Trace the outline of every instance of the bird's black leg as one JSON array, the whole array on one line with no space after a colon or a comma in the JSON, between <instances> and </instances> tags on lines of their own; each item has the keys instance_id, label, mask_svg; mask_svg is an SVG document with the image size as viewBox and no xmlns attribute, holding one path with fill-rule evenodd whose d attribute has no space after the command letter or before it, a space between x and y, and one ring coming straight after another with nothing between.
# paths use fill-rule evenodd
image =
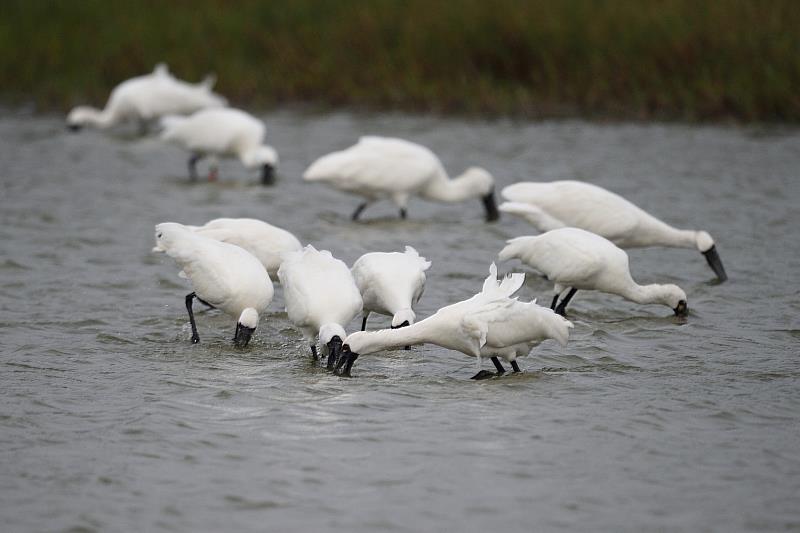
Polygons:
<instances>
[{"instance_id":1,"label":"bird's black leg","mask_svg":"<svg viewBox=\"0 0 800 533\"><path fill-rule=\"evenodd\" d=\"M492 356L491 360L496 368L499 376L506 372L505 368L503 367L499 360L496 356Z\"/></svg>"},{"instance_id":2,"label":"bird's black leg","mask_svg":"<svg viewBox=\"0 0 800 533\"><path fill-rule=\"evenodd\" d=\"M550 308L551 310L555 310L558 299L559 294L556 294L553 298Z\"/></svg>"},{"instance_id":3,"label":"bird's black leg","mask_svg":"<svg viewBox=\"0 0 800 533\"><path fill-rule=\"evenodd\" d=\"M510 362L510 363L514 372L516 373L521 372L521 371L516 361L517 360L514 360Z\"/></svg>"},{"instance_id":4,"label":"bird's black leg","mask_svg":"<svg viewBox=\"0 0 800 533\"><path fill-rule=\"evenodd\" d=\"M216 307L206 301L195 295L195 298L201 303L206 306L210 309L216 309Z\"/></svg>"},{"instance_id":5,"label":"bird's black leg","mask_svg":"<svg viewBox=\"0 0 800 533\"><path fill-rule=\"evenodd\" d=\"M192 308L193 300L197 295L193 292L186 296L185 301L186 306L190 320L191 327L192 331L192 343L199 343L199 336L197 330Z\"/></svg>"},{"instance_id":6,"label":"bird's black leg","mask_svg":"<svg viewBox=\"0 0 800 533\"><path fill-rule=\"evenodd\" d=\"M368 317L368 313L365 313L363 317L362 322L361 331L365 331Z\"/></svg>"},{"instance_id":7,"label":"bird's black leg","mask_svg":"<svg viewBox=\"0 0 800 533\"><path fill-rule=\"evenodd\" d=\"M556 313L562 316L565 316L565 311L566 307L570 301L577 291L575 288L571 288L567 295L560 302L555 310Z\"/></svg>"},{"instance_id":8,"label":"bird's black leg","mask_svg":"<svg viewBox=\"0 0 800 533\"><path fill-rule=\"evenodd\" d=\"M356 221L360 218L359 217L364 210L368 205L368 202L364 202L360 204L359 204L356 209L353 213L351 217L352 221Z\"/></svg>"},{"instance_id":9,"label":"bird's black leg","mask_svg":"<svg viewBox=\"0 0 800 533\"><path fill-rule=\"evenodd\" d=\"M202 159L202 155L198 153L192 153L188 161L189 176L191 181L193 182L197 180L197 176L196 165L198 161Z\"/></svg>"},{"instance_id":10,"label":"bird's black leg","mask_svg":"<svg viewBox=\"0 0 800 533\"><path fill-rule=\"evenodd\" d=\"M310 348L311 348L312 356L314 361L317 361L318 359L317 349L315 345L311 345Z\"/></svg>"},{"instance_id":11,"label":"bird's black leg","mask_svg":"<svg viewBox=\"0 0 800 533\"><path fill-rule=\"evenodd\" d=\"M407 212L406 208L402 207L401 207L399 212L400 216L400 218L404 220L407 219Z\"/></svg>"}]
</instances>

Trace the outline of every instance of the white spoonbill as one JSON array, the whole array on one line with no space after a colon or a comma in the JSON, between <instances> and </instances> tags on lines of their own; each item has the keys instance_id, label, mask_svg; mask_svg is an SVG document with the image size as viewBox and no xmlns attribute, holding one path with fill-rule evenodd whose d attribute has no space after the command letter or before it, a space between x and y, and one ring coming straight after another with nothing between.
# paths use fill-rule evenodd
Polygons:
<instances>
[{"instance_id":1,"label":"white spoonbill","mask_svg":"<svg viewBox=\"0 0 800 533\"><path fill-rule=\"evenodd\" d=\"M243 218L219 218L210 221L202 226L185 226L198 234L212 238L216 240L236 245L246 250L259 259L269 274L271 279L275 280L282 260L280 255L285 252L302 250L302 246L299 240L290 232L257 219Z\"/></svg>"},{"instance_id":2,"label":"white spoonbill","mask_svg":"<svg viewBox=\"0 0 800 533\"><path fill-rule=\"evenodd\" d=\"M578 181L567 180L543 183L521 182L505 187L500 194L509 202L502 203L499 210L523 217L542 232L564 227L575 227L587 230L606 238L622 248L661 246L696 249L701 252L720 281L725 281L727 276L713 240L707 232L677 229L658 219L622 197L596 185Z\"/></svg>"},{"instance_id":3,"label":"white spoonbill","mask_svg":"<svg viewBox=\"0 0 800 533\"><path fill-rule=\"evenodd\" d=\"M278 271L278 276L283 286L287 312L289 319L303 334L311 349L314 359L318 359L316 345L317 339L327 352L327 367L332 369L340 353L342 342L346 335L345 326L362 310L362 298L346 263L334 258L328 250L317 251L312 245L307 245L303 250L284 254L282 263Z\"/></svg>"},{"instance_id":4,"label":"white spoonbill","mask_svg":"<svg viewBox=\"0 0 800 533\"><path fill-rule=\"evenodd\" d=\"M492 263L481 292L469 299L443 308L430 317L405 328L353 333L345 339L337 369L341 369L342 375L349 376L352 365L358 356L407 345L430 343L476 357L479 372L472 379L481 379L495 375L481 369L482 357L490 357L500 375L505 372L498 356L511 363L514 372L520 372L516 359L529 353L531 349L546 339L556 339L562 346L566 345L572 324L549 309L538 306L534 301L525 303L509 297L518 290L524 281L524 274L514 274L498 282L496 267Z\"/></svg>"},{"instance_id":5,"label":"white spoonbill","mask_svg":"<svg viewBox=\"0 0 800 533\"><path fill-rule=\"evenodd\" d=\"M216 161L218 157L237 157L247 169L262 168L261 181L263 185L274 185L274 170L278 162L277 152L272 147L265 144L266 128L262 121L239 109L227 108L212 108L200 110L189 116L170 115L162 118L161 123L163 129L160 139L179 145L191 153L188 163L190 177L193 181L197 179L196 164L202 158L210 155L213 160L209 180L216 180L218 171Z\"/></svg>"},{"instance_id":6,"label":"white spoonbill","mask_svg":"<svg viewBox=\"0 0 800 533\"><path fill-rule=\"evenodd\" d=\"M356 261L351 270L356 284L363 298L363 312L362 331L366 329L367 320L370 313L374 312L392 317L391 328L397 328L407 326L415 322L415 313L412 308L419 300L424 290L426 278L425 272L432 265L411 246L406 246L404 253L394 252L390 253L374 252L365 254Z\"/></svg>"},{"instance_id":7,"label":"white spoonbill","mask_svg":"<svg viewBox=\"0 0 800 533\"><path fill-rule=\"evenodd\" d=\"M537 236L528 236L511 239L498 256L501 261L517 258L545 275L550 280L555 282L554 295L551 306L559 315L564 315L566 306L578 290L594 290L617 295L639 304L663 304L673 309L676 315L684 316L688 313L686 293L679 287L672 284L662 285L658 284L638 285L630 275L628 254L605 238L579 228L562 228L549 231ZM560 295L564 295L560 303L556 306Z\"/></svg>"},{"instance_id":8,"label":"white spoonbill","mask_svg":"<svg viewBox=\"0 0 800 533\"><path fill-rule=\"evenodd\" d=\"M162 223L155 226L155 252L165 252L176 261L182 269L179 275L191 281L194 291L185 297L185 301L192 329L192 343L199 343L199 338L193 313L192 305L195 298L238 319L234 339L235 346L246 347L259 321L259 314L265 312L273 297L274 288L268 274L258 259L240 247L199 235L181 224L173 223Z\"/></svg>"},{"instance_id":9,"label":"white spoonbill","mask_svg":"<svg viewBox=\"0 0 800 533\"><path fill-rule=\"evenodd\" d=\"M453 203L480 197L485 207L487 221L495 221L499 217L494 198L494 178L485 170L478 167L471 167L458 177L450 179L438 157L425 147L402 139L373 136L360 137L358 143L347 149L326 155L316 160L306 171L303 177L306 181L326 183L337 189L364 197L364 202L359 205L351 217L356 221L368 205L382 199L391 199L400 210L400 218L406 218L406 208L410 195L417 195L428 200L447 203Z\"/></svg>"},{"instance_id":10,"label":"white spoonbill","mask_svg":"<svg viewBox=\"0 0 800 533\"><path fill-rule=\"evenodd\" d=\"M74 131L80 130L83 126L89 125L104 129L129 120L135 120L139 122L140 131L144 131L147 122L169 114L185 114L209 107L225 106L227 100L211 91L215 80L211 75L198 84L191 84L177 79L170 74L166 65L162 63L157 65L152 73L126 80L113 89L103 111L87 106L80 106L72 109L67 118L67 126Z\"/></svg>"}]
</instances>

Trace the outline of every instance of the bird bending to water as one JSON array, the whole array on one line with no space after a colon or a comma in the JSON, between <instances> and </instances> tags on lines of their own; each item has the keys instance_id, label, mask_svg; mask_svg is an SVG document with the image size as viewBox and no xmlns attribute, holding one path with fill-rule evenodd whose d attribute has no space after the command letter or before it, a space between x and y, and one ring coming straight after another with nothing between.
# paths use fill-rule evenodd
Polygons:
<instances>
[{"instance_id":1,"label":"bird bending to water","mask_svg":"<svg viewBox=\"0 0 800 533\"><path fill-rule=\"evenodd\" d=\"M365 201L358 206L352 216L352 220L357 220L365 208L372 203L382 199L391 199L400 210L400 218L406 218L406 208L410 195L417 195L428 200L446 203L453 203L480 197L485 208L487 221L495 221L499 217L494 198L494 178L485 170L478 167L471 167L458 177L450 179L437 156L423 146L400 139L374 136L360 137L358 143L347 149L326 155L315 161L306 171L303 177L306 181L326 183L339 190L364 197Z\"/></svg>"},{"instance_id":2,"label":"bird bending to water","mask_svg":"<svg viewBox=\"0 0 800 533\"><path fill-rule=\"evenodd\" d=\"M140 131L144 133L147 122L169 114L188 114L204 108L225 106L227 102L223 97L212 92L214 77L210 76L198 84L192 84L179 80L172 75L164 63L157 65L152 73L126 80L113 89L103 111L87 106L80 106L72 109L67 118L67 125L71 130L76 131L87 125L105 129L125 121L134 120L139 122Z\"/></svg>"},{"instance_id":3,"label":"bird bending to water","mask_svg":"<svg viewBox=\"0 0 800 533\"><path fill-rule=\"evenodd\" d=\"M335 258L326 250L318 251L310 244L300 251L283 253L283 261L278 271L278 276L283 287L287 313L290 321L302 332L311 349L314 359L318 358L316 347L317 339L327 352L327 367L332 370L341 350L342 341L346 337L345 326L362 310L362 299L349 269L345 263Z\"/></svg>"},{"instance_id":4,"label":"bird bending to water","mask_svg":"<svg viewBox=\"0 0 800 533\"><path fill-rule=\"evenodd\" d=\"M416 315L412 308L419 300L424 290L426 278L425 272L431 266L431 262L420 256L412 246L406 246L404 253L395 252L389 253L376 252L364 254L356 261L351 270L355 281L363 299L363 312L362 331L366 329L367 320L370 313L374 312L392 317L391 328L397 328L407 326L414 323Z\"/></svg>"},{"instance_id":5,"label":"bird bending to water","mask_svg":"<svg viewBox=\"0 0 800 533\"><path fill-rule=\"evenodd\" d=\"M274 185L274 171L279 159L274 148L265 144L266 128L262 121L239 109L227 108L212 108L200 110L189 116L170 115L162 118L161 123L163 129L160 139L179 145L191 153L188 163L190 178L196 180L196 163L204 157L211 156L213 160L209 180L214 181L218 173L216 161L218 157L237 157L247 169L261 168L262 172L261 181L263 185Z\"/></svg>"},{"instance_id":6,"label":"bird bending to water","mask_svg":"<svg viewBox=\"0 0 800 533\"><path fill-rule=\"evenodd\" d=\"M701 252L720 281L725 281L727 276L713 240L707 232L677 229L658 219L622 197L598 186L583 182L569 180L544 183L522 182L505 187L500 193L508 201L500 205L500 210L522 217L542 232L565 227L581 228L606 238L622 248L661 246L696 249Z\"/></svg>"},{"instance_id":7,"label":"bird bending to water","mask_svg":"<svg viewBox=\"0 0 800 533\"><path fill-rule=\"evenodd\" d=\"M499 361L499 356L511 363L514 372L520 372L516 359L529 353L531 349L546 339L556 339L562 346L566 345L572 324L549 309L538 306L535 302L521 302L511 297L521 286L524 280L524 274L514 274L498 282L496 266L492 264L481 292L469 299L440 309L434 315L405 328L353 333L345 339L337 370L341 369L341 374L349 377L353 363L359 356L406 345L429 343L460 352L477 358L478 373L472 379L481 379L495 375L481 369L482 357L490 357L500 375L506 370Z\"/></svg>"},{"instance_id":8,"label":"bird bending to water","mask_svg":"<svg viewBox=\"0 0 800 533\"><path fill-rule=\"evenodd\" d=\"M236 245L248 251L260 261L268 272L271 279L276 279L277 273L282 261L281 256L284 252L301 250L302 246L299 240L290 232L257 219L241 218L237 219L229 218L213 219L202 226L185 226L198 234L220 241Z\"/></svg>"},{"instance_id":9,"label":"bird bending to water","mask_svg":"<svg viewBox=\"0 0 800 533\"><path fill-rule=\"evenodd\" d=\"M507 246L498 254L501 261L517 258L547 276L549 280L555 282L554 297L550 307L563 316L567 305L578 290L594 290L617 295L639 304L659 304L666 305L673 309L676 315L685 316L688 312L686 293L679 287L672 284L662 284L638 285L630 275L628 254L605 238L579 228L563 228L552 230L537 236L518 237L507 241ZM561 302L556 305L562 295Z\"/></svg>"},{"instance_id":10,"label":"bird bending to water","mask_svg":"<svg viewBox=\"0 0 800 533\"><path fill-rule=\"evenodd\" d=\"M192 329L192 343L198 343L199 339L192 307L195 298L238 319L233 343L240 347L246 347L259 321L259 314L265 312L273 297L273 285L266 270L258 259L240 247L199 235L183 225L175 223L162 223L155 226L155 252L166 252L182 269L179 275L191 281L194 291L186 296L185 302Z\"/></svg>"}]
</instances>

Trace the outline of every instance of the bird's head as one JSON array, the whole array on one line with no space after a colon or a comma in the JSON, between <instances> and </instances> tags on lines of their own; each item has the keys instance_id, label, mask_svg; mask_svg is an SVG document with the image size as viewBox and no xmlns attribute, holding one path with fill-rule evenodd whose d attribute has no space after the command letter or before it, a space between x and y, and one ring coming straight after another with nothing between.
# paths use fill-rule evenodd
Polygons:
<instances>
[{"instance_id":1,"label":"bird's head","mask_svg":"<svg viewBox=\"0 0 800 533\"><path fill-rule=\"evenodd\" d=\"M476 196L480 196L486 212L486 222L493 222L499 220L499 212L496 204L494 192L494 178L489 172L482 168L478 167L470 167L461 175L465 182L469 184Z\"/></svg>"},{"instance_id":2,"label":"bird's head","mask_svg":"<svg viewBox=\"0 0 800 533\"><path fill-rule=\"evenodd\" d=\"M415 313L411 308L401 310L394 314L391 324L391 328L395 329L411 325L415 322Z\"/></svg>"},{"instance_id":3,"label":"bird's head","mask_svg":"<svg viewBox=\"0 0 800 533\"><path fill-rule=\"evenodd\" d=\"M246 308L241 314L237 322L236 330L234 340L235 346L242 348L247 346L253 333L258 325L259 319L258 312L253 308Z\"/></svg>"},{"instance_id":4,"label":"bird's head","mask_svg":"<svg viewBox=\"0 0 800 533\"><path fill-rule=\"evenodd\" d=\"M155 247L151 250L154 252L166 252L172 248L179 239L181 234L185 234L189 230L184 226L177 223L168 222L155 225Z\"/></svg>"},{"instance_id":5,"label":"bird's head","mask_svg":"<svg viewBox=\"0 0 800 533\"><path fill-rule=\"evenodd\" d=\"M336 364L339 359L342 348L343 339L347 336L343 327L339 324L331 323L321 326L319 333L319 342L323 345L323 349L327 354L327 368L333 371Z\"/></svg>"},{"instance_id":6,"label":"bird's head","mask_svg":"<svg viewBox=\"0 0 800 533\"><path fill-rule=\"evenodd\" d=\"M88 106L79 106L72 109L68 115L66 120L67 128L71 131L76 132L81 130L85 126L93 121L97 115L97 110Z\"/></svg>"},{"instance_id":7,"label":"bird's head","mask_svg":"<svg viewBox=\"0 0 800 533\"><path fill-rule=\"evenodd\" d=\"M252 169L261 168L262 172L261 180L263 185L270 185L274 184L275 176L275 169L278 163L278 156L276 151L271 146L261 145L247 152L242 156L242 160L245 166Z\"/></svg>"},{"instance_id":8,"label":"bird's head","mask_svg":"<svg viewBox=\"0 0 800 533\"><path fill-rule=\"evenodd\" d=\"M688 315L688 308L687 297L684 291L676 285L672 284L668 284L660 286L660 302L672 308L676 316L684 317Z\"/></svg>"},{"instance_id":9,"label":"bird's head","mask_svg":"<svg viewBox=\"0 0 800 533\"><path fill-rule=\"evenodd\" d=\"M711 236L706 231L698 231L696 234L696 244L697 248L705 257L709 265L716 275L720 282L726 281L728 277L725 270L720 257L716 249L715 243Z\"/></svg>"}]
</instances>

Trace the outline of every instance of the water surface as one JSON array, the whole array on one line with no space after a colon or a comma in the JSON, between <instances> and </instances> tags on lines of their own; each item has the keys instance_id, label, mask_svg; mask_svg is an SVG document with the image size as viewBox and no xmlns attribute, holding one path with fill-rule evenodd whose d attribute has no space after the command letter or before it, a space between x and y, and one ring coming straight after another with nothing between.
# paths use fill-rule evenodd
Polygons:
<instances>
[{"instance_id":1,"label":"water surface","mask_svg":"<svg viewBox=\"0 0 800 533\"><path fill-rule=\"evenodd\" d=\"M127 132L67 134L60 118L6 111L0 121L1 200L0 249L0 365L0 515L6 531L686 531L783 530L800 528L800 302L798 285L800 132L790 129L458 120L392 115L274 113L264 116L281 159L278 185L265 189L235 161L222 164L220 183L187 184L184 154L151 138L138 139ZM337 378L314 366L300 336L286 319L280 290L247 350L231 347L234 321L213 311L197 314L202 343L193 346L182 298L190 291L169 258L151 254L154 224L167 220L195 224L220 216L263 218L351 264L366 251L394 251L410 243L433 262L418 317L476 293L504 239L532 232L524 221L507 217L494 226L484 223L480 201L449 207L412 199L408 221L399 221L390 203L369 207L363 224L349 221L358 200L299 179L305 167L317 156L347 146L363 133L397 135L431 146L454 175L473 163L489 168L501 186L520 180L583 179L613 189L677 226L708 230L714 237L731 280L719 286L699 253L689 250L652 249L631 251L632 274L642 282L675 282L687 291L691 313L684 323L659 306L638 306L612 296L579 292L569 309L575 329L566 349L548 341L522 362L524 374L474 383L474 359L431 346L360 357L352 379ZM520 295L550 303L550 285L530 275ZM387 326L389 319L372 316L371 327Z\"/></svg>"}]
</instances>

